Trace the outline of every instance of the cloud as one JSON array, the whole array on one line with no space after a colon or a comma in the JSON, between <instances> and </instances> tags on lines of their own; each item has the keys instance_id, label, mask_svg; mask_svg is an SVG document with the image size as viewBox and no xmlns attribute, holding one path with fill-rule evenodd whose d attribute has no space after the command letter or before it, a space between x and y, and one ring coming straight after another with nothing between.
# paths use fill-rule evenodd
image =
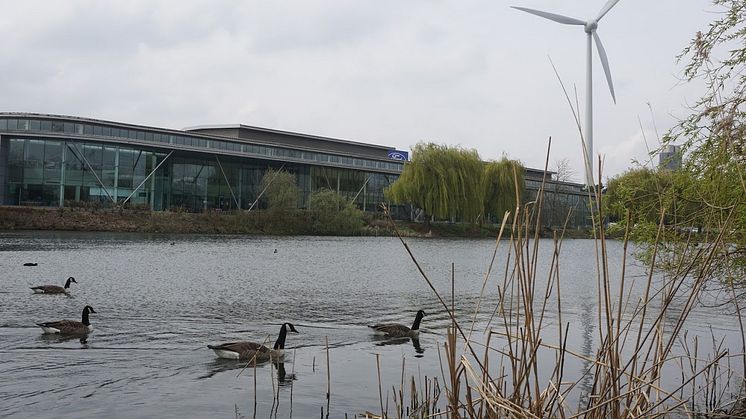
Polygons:
<instances>
[{"instance_id":1,"label":"cloud","mask_svg":"<svg viewBox=\"0 0 746 419\"><path fill-rule=\"evenodd\" d=\"M582 152L573 118L546 56L551 55L569 89L577 86L582 111L584 88L584 34L576 27L565 27L508 9L506 2L376 1L343 2L324 0L302 2L166 1L101 2L89 0L49 2L33 1L7 3L0 18L0 36L4 40L0 72L0 110L67 114L173 128L214 123L240 123L383 144L405 149L419 141L430 140L477 149L484 159L498 158L504 153L532 167L543 167L548 136L553 136L552 159L568 158L577 174L582 172ZM600 30L611 61L619 102L612 104L602 77L595 77L595 151L607 156L607 175L624 170L630 160L646 152L638 137L637 115L649 113L645 103L654 102L656 123L662 131L676 123L671 116L686 113L681 104L696 96L696 86L675 87L679 66L674 58L693 33L710 19L701 11L709 1L680 2L664 0L639 10L634 3L621 2L605 19ZM548 0L525 0L521 5L581 16L601 7L576 0L558 5ZM678 19L662 19L675 6Z\"/></svg>"}]
</instances>

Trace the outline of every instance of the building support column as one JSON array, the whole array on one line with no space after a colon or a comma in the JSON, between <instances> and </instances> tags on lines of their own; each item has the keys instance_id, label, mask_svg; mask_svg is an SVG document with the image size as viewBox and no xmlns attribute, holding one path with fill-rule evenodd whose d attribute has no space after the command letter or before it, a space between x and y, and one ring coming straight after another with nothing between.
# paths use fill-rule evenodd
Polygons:
<instances>
[{"instance_id":1,"label":"building support column","mask_svg":"<svg viewBox=\"0 0 746 419\"><path fill-rule=\"evenodd\" d=\"M118 189L119 167L119 151L120 151L119 147L116 147L115 155L114 170L114 193L113 191L115 201L118 201Z\"/></svg>"},{"instance_id":2,"label":"building support column","mask_svg":"<svg viewBox=\"0 0 746 419\"><path fill-rule=\"evenodd\" d=\"M62 142L62 147L61 161L60 176L59 199L59 207L62 208L64 207L64 203L65 197L64 198L65 182L66 156L66 152L67 148L66 142Z\"/></svg>"},{"instance_id":3,"label":"building support column","mask_svg":"<svg viewBox=\"0 0 746 419\"><path fill-rule=\"evenodd\" d=\"M152 176L151 179L151 183L149 196L149 200L150 210L152 211L154 210L155 194L156 180L156 176ZM156 165L156 163L157 159L155 153L151 154L151 167L157 166Z\"/></svg>"}]
</instances>

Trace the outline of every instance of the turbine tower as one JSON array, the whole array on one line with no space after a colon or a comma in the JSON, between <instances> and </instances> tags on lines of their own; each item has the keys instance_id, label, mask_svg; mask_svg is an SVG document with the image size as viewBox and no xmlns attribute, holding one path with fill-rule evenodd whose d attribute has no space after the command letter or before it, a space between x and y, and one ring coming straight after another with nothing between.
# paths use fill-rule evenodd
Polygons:
<instances>
[{"instance_id":1,"label":"turbine tower","mask_svg":"<svg viewBox=\"0 0 746 419\"><path fill-rule=\"evenodd\" d=\"M597 31L599 21L617 4L619 0L608 0L595 19L585 21L578 19L557 14L521 7L511 6L515 9L536 15L562 24L583 26L587 35L586 68L586 109L585 120L586 128L584 137L585 139L585 148L586 182L588 187L592 187L595 183L593 172L593 111L592 78L592 44L594 39L596 45L613 101L616 103L615 94L607 56Z\"/></svg>"}]
</instances>

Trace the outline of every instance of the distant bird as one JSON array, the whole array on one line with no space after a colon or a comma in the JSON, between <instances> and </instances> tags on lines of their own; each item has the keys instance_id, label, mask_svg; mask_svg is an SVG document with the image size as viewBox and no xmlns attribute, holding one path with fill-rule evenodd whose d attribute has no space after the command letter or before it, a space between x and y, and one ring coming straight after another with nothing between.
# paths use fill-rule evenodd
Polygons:
<instances>
[{"instance_id":1,"label":"distant bird","mask_svg":"<svg viewBox=\"0 0 746 419\"><path fill-rule=\"evenodd\" d=\"M69 288L71 283L77 283L74 277L69 277L66 282L64 287L59 286L55 285L43 285L32 287L31 288L35 293L40 294L69 294Z\"/></svg>"},{"instance_id":2,"label":"distant bird","mask_svg":"<svg viewBox=\"0 0 746 419\"><path fill-rule=\"evenodd\" d=\"M273 253L276 253L274 254L278 253L278 249L275 248Z\"/></svg>"},{"instance_id":3,"label":"distant bird","mask_svg":"<svg viewBox=\"0 0 746 419\"><path fill-rule=\"evenodd\" d=\"M89 313L96 313L94 309L90 306L85 306L82 312L82 321L80 322L72 320L63 320L41 323L36 324L43 329L43 333L51 334L84 335L90 333L93 329L89 321Z\"/></svg>"},{"instance_id":4,"label":"distant bird","mask_svg":"<svg viewBox=\"0 0 746 419\"><path fill-rule=\"evenodd\" d=\"M284 348L286 336L289 328L292 333L299 333L291 323L284 323L281 327L278 337L272 350L263 345L258 343L244 341L227 343L216 345L207 345L207 347L213 350L218 357L228 359L254 360L256 362L263 362L271 359L278 360L284 356Z\"/></svg>"},{"instance_id":5,"label":"distant bird","mask_svg":"<svg viewBox=\"0 0 746 419\"><path fill-rule=\"evenodd\" d=\"M173 245L171 246L175 245L175 242L171 242L170 245Z\"/></svg>"},{"instance_id":6,"label":"distant bird","mask_svg":"<svg viewBox=\"0 0 746 419\"><path fill-rule=\"evenodd\" d=\"M419 310L416 315L414 322L411 328L404 325L395 323L379 324L368 326L373 329L375 334L382 335L389 337L414 337L418 336L420 323L425 314L424 310Z\"/></svg>"},{"instance_id":7,"label":"distant bird","mask_svg":"<svg viewBox=\"0 0 746 419\"><path fill-rule=\"evenodd\" d=\"M32 262L26 262L28 263L24 263L23 266L38 266L38 263Z\"/></svg>"}]
</instances>

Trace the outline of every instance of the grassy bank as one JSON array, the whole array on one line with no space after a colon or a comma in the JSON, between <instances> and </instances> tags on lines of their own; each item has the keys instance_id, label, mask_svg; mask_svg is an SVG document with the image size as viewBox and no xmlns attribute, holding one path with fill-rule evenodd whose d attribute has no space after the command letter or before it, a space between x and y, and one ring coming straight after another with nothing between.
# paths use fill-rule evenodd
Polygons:
<instances>
[{"instance_id":1,"label":"grassy bank","mask_svg":"<svg viewBox=\"0 0 746 419\"><path fill-rule=\"evenodd\" d=\"M155 233L289 235L390 236L395 234L389 221L379 214L365 213L359 223L350 223L347 219L332 218L311 211L297 210L276 211L256 210L249 212L224 213L216 212L193 213L183 212L151 212L147 210L100 208L49 208L0 206L0 230L102 231L109 232L132 232ZM499 229L493 225L475 225L460 223L436 223L429 225L397 221L397 228L403 236L413 237L476 238L496 237ZM576 231L577 237L588 238L587 231Z\"/></svg>"}]
</instances>

